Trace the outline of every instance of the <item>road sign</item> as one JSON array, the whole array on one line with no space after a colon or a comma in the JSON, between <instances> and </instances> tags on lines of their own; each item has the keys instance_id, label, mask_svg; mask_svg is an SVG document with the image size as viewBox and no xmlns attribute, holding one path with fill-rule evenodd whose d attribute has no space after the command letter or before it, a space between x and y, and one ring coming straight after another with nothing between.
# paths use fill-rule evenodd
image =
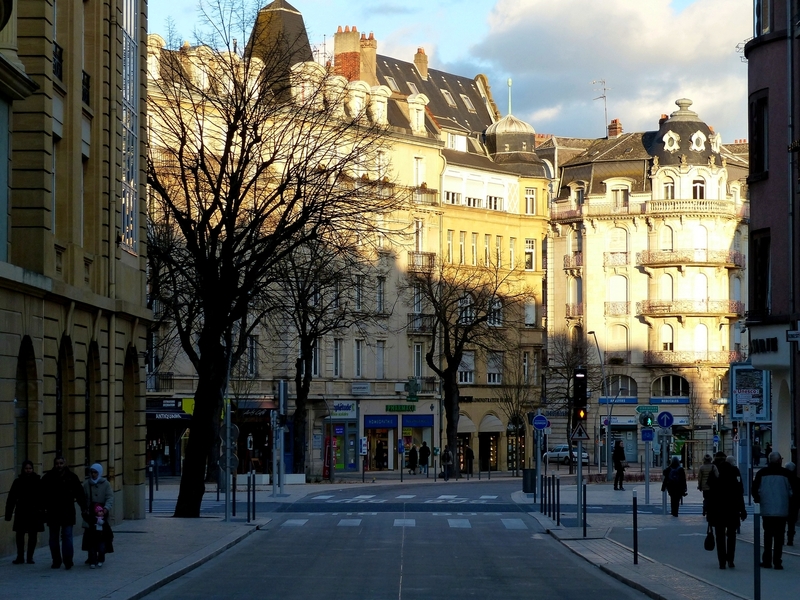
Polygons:
<instances>
[{"instance_id":1,"label":"road sign","mask_svg":"<svg viewBox=\"0 0 800 600\"><path fill-rule=\"evenodd\" d=\"M786 342L800 342L800 330L786 330Z\"/></svg>"},{"instance_id":2,"label":"road sign","mask_svg":"<svg viewBox=\"0 0 800 600\"><path fill-rule=\"evenodd\" d=\"M653 441L654 439L654 429L652 428L643 428L641 431L642 437L642 441Z\"/></svg>"},{"instance_id":3,"label":"road sign","mask_svg":"<svg viewBox=\"0 0 800 600\"><path fill-rule=\"evenodd\" d=\"M365 437L361 437L360 439L359 448L359 452L360 456L365 456L368 454L367 449L367 438Z\"/></svg>"},{"instance_id":4,"label":"road sign","mask_svg":"<svg viewBox=\"0 0 800 600\"><path fill-rule=\"evenodd\" d=\"M223 457L218 460L218 464L224 471L229 472L234 472L237 470L239 463L238 457L234 454L231 454L229 462L230 468L228 469L225 468L225 461Z\"/></svg>"},{"instance_id":5,"label":"road sign","mask_svg":"<svg viewBox=\"0 0 800 600\"><path fill-rule=\"evenodd\" d=\"M551 428L549 425L544 431L545 435L551 435Z\"/></svg>"},{"instance_id":6,"label":"road sign","mask_svg":"<svg viewBox=\"0 0 800 600\"><path fill-rule=\"evenodd\" d=\"M665 411L658 414L657 419L658 424L663 428L667 428L672 426L674 422L674 417L669 411Z\"/></svg>"},{"instance_id":7,"label":"road sign","mask_svg":"<svg viewBox=\"0 0 800 600\"><path fill-rule=\"evenodd\" d=\"M579 423L575 428L570 438L574 441L584 441L589 440L589 437L583 425L584 424Z\"/></svg>"},{"instance_id":8,"label":"road sign","mask_svg":"<svg viewBox=\"0 0 800 600\"><path fill-rule=\"evenodd\" d=\"M713 438L713 443L715 444L719 444L720 440L720 438L718 435L714 435Z\"/></svg>"},{"instance_id":9,"label":"road sign","mask_svg":"<svg viewBox=\"0 0 800 600\"><path fill-rule=\"evenodd\" d=\"M548 423L548 419L543 415L536 415L533 420L533 425L535 429L539 430L543 430L547 427Z\"/></svg>"},{"instance_id":10,"label":"road sign","mask_svg":"<svg viewBox=\"0 0 800 600\"><path fill-rule=\"evenodd\" d=\"M638 405L635 409L637 413L656 413L659 411L659 407L654 405Z\"/></svg>"}]
</instances>

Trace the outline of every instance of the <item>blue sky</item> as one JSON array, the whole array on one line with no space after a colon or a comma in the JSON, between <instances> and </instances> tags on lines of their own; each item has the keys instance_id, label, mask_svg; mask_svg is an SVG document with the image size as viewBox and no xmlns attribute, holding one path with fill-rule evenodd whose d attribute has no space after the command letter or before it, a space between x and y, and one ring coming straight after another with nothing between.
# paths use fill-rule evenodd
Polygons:
<instances>
[{"instance_id":1,"label":"blue sky","mask_svg":"<svg viewBox=\"0 0 800 600\"><path fill-rule=\"evenodd\" d=\"M531 123L538 132L568 136L597 137L605 134L604 117L600 86L591 81L606 79L608 119L620 118L625 131L642 131L656 128L660 114L676 111L675 100L686 96L694 101L693 109L722 135L724 143L747 137L747 65L735 48L752 35L752 0L462 0L288 0L303 14L311 43L320 51L332 52L332 37L338 26L356 26L359 31L375 32L379 53L411 61L418 46L424 47L432 67L466 76L487 74L499 108L505 114L508 108L506 79L513 79L513 114ZM150 3L150 32L166 34L168 17L172 18L181 37L193 42L198 0L162 0Z\"/></svg>"}]
</instances>

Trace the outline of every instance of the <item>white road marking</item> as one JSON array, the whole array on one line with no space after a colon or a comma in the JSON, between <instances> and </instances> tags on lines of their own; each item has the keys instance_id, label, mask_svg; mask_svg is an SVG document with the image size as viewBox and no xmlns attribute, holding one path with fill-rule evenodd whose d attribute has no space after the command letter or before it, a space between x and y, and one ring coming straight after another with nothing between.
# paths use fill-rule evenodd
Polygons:
<instances>
[{"instance_id":1,"label":"white road marking","mask_svg":"<svg viewBox=\"0 0 800 600\"><path fill-rule=\"evenodd\" d=\"M281 527L299 527L305 525L308 521L308 519L289 519L283 523Z\"/></svg>"},{"instance_id":2,"label":"white road marking","mask_svg":"<svg viewBox=\"0 0 800 600\"><path fill-rule=\"evenodd\" d=\"M483 500L488 499L496 499L499 497L495 495L484 495L479 497Z\"/></svg>"},{"instance_id":3,"label":"white road marking","mask_svg":"<svg viewBox=\"0 0 800 600\"><path fill-rule=\"evenodd\" d=\"M469 519L448 519L449 526L452 528L471 528L471 525Z\"/></svg>"},{"instance_id":4,"label":"white road marking","mask_svg":"<svg viewBox=\"0 0 800 600\"><path fill-rule=\"evenodd\" d=\"M394 527L415 527L416 522L415 519L394 519Z\"/></svg>"},{"instance_id":5,"label":"white road marking","mask_svg":"<svg viewBox=\"0 0 800 600\"><path fill-rule=\"evenodd\" d=\"M536 533L537 534L532 534L531 538L535 540L540 540L544 539L544 536L542 534Z\"/></svg>"},{"instance_id":6,"label":"white road marking","mask_svg":"<svg viewBox=\"0 0 800 600\"><path fill-rule=\"evenodd\" d=\"M458 497L457 495L441 495L437 498L441 500L454 499Z\"/></svg>"},{"instance_id":7,"label":"white road marking","mask_svg":"<svg viewBox=\"0 0 800 600\"><path fill-rule=\"evenodd\" d=\"M353 498L355 500L370 499L375 497L375 495L360 495Z\"/></svg>"},{"instance_id":8,"label":"white road marking","mask_svg":"<svg viewBox=\"0 0 800 600\"><path fill-rule=\"evenodd\" d=\"M338 526L343 527L356 527L360 526L362 519L340 519Z\"/></svg>"},{"instance_id":9,"label":"white road marking","mask_svg":"<svg viewBox=\"0 0 800 600\"><path fill-rule=\"evenodd\" d=\"M399 495L395 498L400 499L410 499L415 497L415 495Z\"/></svg>"},{"instance_id":10,"label":"white road marking","mask_svg":"<svg viewBox=\"0 0 800 600\"><path fill-rule=\"evenodd\" d=\"M332 495L320 495L322 496L318 496L311 498L314 500L324 500L329 499L335 497Z\"/></svg>"},{"instance_id":11,"label":"white road marking","mask_svg":"<svg viewBox=\"0 0 800 600\"><path fill-rule=\"evenodd\" d=\"M520 519L501 519L502 522L507 529L521 530L528 529L526 524Z\"/></svg>"}]
</instances>

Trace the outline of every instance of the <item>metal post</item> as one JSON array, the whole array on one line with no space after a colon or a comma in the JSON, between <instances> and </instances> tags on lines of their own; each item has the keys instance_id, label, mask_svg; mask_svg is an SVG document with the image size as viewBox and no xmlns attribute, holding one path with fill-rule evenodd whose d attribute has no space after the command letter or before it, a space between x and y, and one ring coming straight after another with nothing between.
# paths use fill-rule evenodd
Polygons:
<instances>
[{"instance_id":1,"label":"metal post","mask_svg":"<svg viewBox=\"0 0 800 600\"><path fill-rule=\"evenodd\" d=\"M224 461L225 465L224 469L226 485L225 504L225 521L230 522L232 513L230 488L231 462L231 410L230 401L225 398L225 452Z\"/></svg>"},{"instance_id":2,"label":"metal post","mask_svg":"<svg viewBox=\"0 0 800 600\"><path fill-rule=\"evenodd\" d=\"M538 481L540 493L539 497L540 509L540 514L544 514L545 502L544 492L545 484L544 475L539 473L538 477Z\"/></svg>"},{"instance_id":3,"label":"metal post","mask_svg":"<svg viewBox=\"0 0 800 600\"><path fill-rule=\"evenodd\" d=\"M434 455L433 462L434 476L434 480L436 483L438 475L437 462L436 458Z\"/></svg>"},{"instance_id":4,"label":"metal post","mask_svg":"<svg viewBox=\"0 0 800 600\"><path fill-rule=\"evenodd\" d=\"M577 515L578 525L581 525L583 513L582 508L582 501L581 494L583 481L582 466L582 454L583 444L582 440L579 440L577 450L578 455L577 466Z\"/></svg>"},{"instance_id":5,"label":"metal post","mask_svg":"<svg viewBox=\"0 0 800 600\"><path fill-rule=\"evenodd\" d=\"M667 439L666 435L662 435L661 438L662 441L661 446L661 465L663 469L666 466L667 462ZM662 513L665 517L667 514L667 493L665 489L662 492Z\"/></svg>"},{"instance_id":6,"label":"metal post","mask_svg":"<svg viewBox=\"0 0 800 600\"><path fill-rule=\"evenodd\" d=\"M559 527L560 525L560 475L556 479L556 504L555 508L556 512L556 522Z\"/></svg>"},{"instance_id":7,"label":"metal post","mask_svg":"<svg viewBox=\"0 0 800 600\"><path fill-rule=\"evenodd\" d=\"M761 517L760 508L760 504L756 504L754 508L754 545L754 594L753 596L754 600L760 600L761 596L760 551L761 553L760 526Z\"/></svg>"},{"instance_id":8,"label":"metal post","mask_svg":"<svg viewBox=\"0 0 800 600\"><path fill-rule=\"evenodd\" d=\"M158 467L157 463L153 460L153 464L155 483L155 487L156 491L159 491L159 480Z\"/></svg>"},{"instance_id":9,"label":"metal post","mask_svg":"<svg viewBox=\"0 0 800 600\"><path fill-rule=\"evenodd\" d=\"M272 452L272 466L271 473L272 493L272 497L277 497L277 474L278 470L277 463L277 415L274 409L271 413Z\"/></svg>"},{"instance_id":10,"label":"metal post","mask_svg":"<svg viewBox=\"0 0 800 600\"><path fill-rule=\"evenodd\" d=\"M236 515L236 498L237 478L237 474L234 470L231 474L232 484L232 490L231 494L232 502L232 516L235 517Z\"/></svg>"},{"instance_id":11,"label":"metal post","mask_svg":"<svg viewBox=\"0 0 800 600\"><path fill-rule=\"evenodd\" d=\"M595 331L589 331L588 334L594 336L595 345L597 350L601 373L602 381L601 389L608 402L607 386L607 382L605 374L603 356L600 351L598 340ZM610 466L610 457L608 441L609 441L610 419L610 413L607 406L607 412L609 415L608 419L609 423L606 427L606 450L607 462L606 466L607 472L606 480L611 482L612 476ZM598 408L599 406L599 399L598 401Z\"/></svg>"},{"instance_id":12,"label":"metal post","mask_svg":"<svg viewBox=\"0 0 800 600\"><path fill-rule=\"evenodd\" d=\"M647 441L645 443L645 504L648 505L650 504L650 474L651 452L651 442Z\"/></svg>"},{"instance_id":13,"label":"metal post","mask_svg":"<svg viewBox=\"0 0 800 600\"><path fill-rule=\"evenodd\" d=\"M149 512L152 513L153 511L154 487L153 474L153 461L151 461L149 468Z\"/></svg>"},{"instance_id":14,"label":"metal post","mask_svg":"<svg viewBox=\"0 0 800 600\"><path fill-rule=\"evenodd\" d=\"M253 476L253 482L252 491L253 495L252 504L252 517L255 522L256 516L256 489L255 470L252 470Z\"/></svg>"},{"instance_id":15,"label":"metal post","mask_svg":"<svg viewBox=\"0 0 800 600\"><path fill-rule=\"evenodd\" d=\"M251 483L251 473L248 471L246 481L246 492L247 498L246 505L247 515L246 522L250 524L250 501L251 491L250 487Z\"/></svg>"},{"instance_id":16,"label":"metal post","mask_svg":"<svg viewBox=\"0 0 800 600\"><path fill-rule=\"evenodd\" d=\"M362 457L362 483L365 483L365 472L366 456Z\"/></svg>"},{"instance_id":17,"label":"metal post","mask_svg":"<svg viewBox=\"0 0 800 600\"><path fill-rule=\"evenodd\" d=\"M637 512L638 508L637 503L637 493L635 490L632 492L633 514L633 541L634 565L638 565L638 516Z\"/></svg>"},{"instance_id":18,"label":"metal post","mask_svg":"<svg viewBox=\"0 0 800 600\"><path fill-rule=\"evenodd\" d=\"M586 507L587 493L587 488L585 483L583 483L582 488L582 493L583 501L582 505L583 515L582 521L583 529L583 537L586 538L587 536L587 526L586 517L587 511Z\"/></svg>"},{"instance_id":19,"label":"metal post","mask_svg":"<svg viewBox=\"0 0 800 600\"><path fill-rule=\"evenodd\" d=\"M536 442L535 446L536 456L536 471L537 475L541 474L541 454L542 434L539 430L535 430ZM537 476L537 493L540 497L542 493L541 478ZM541 414L541 408L538 413Z\"/></svg>"}]
</instances>

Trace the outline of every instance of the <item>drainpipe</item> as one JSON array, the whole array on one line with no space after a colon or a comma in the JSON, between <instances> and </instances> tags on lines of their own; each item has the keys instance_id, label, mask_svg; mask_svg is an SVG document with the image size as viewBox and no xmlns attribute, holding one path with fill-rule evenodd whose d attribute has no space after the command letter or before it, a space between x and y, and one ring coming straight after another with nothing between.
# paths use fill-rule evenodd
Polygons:
<instances>
[{"instance_id":1,"label":"drainpipe","mask_svg":"<svg viewBox=\"0 0 800 600\"><path fill-rule=\"evenodd\" d=\"M797 329L797 321L795 259L796 249L794 239L795 226L794 203L794 168L795 152L791 150L788 153L787 175L788 209L788 243L789 251L788 255L789 265L789 297L791 314L790 321L791 330ZM795 83L794 78L794 22L792 12L793 0L786 0L787 54L787 98L788 112L787 127L788 147L791 149L794 139L794 100L793 87ZM796 409L795 405L796 391L796 366L795 351L789 351L790 391L790 402L791 436L790 445L792 461L796 463L797 459L796 436Z\"/></svg>"}]
</instances>

